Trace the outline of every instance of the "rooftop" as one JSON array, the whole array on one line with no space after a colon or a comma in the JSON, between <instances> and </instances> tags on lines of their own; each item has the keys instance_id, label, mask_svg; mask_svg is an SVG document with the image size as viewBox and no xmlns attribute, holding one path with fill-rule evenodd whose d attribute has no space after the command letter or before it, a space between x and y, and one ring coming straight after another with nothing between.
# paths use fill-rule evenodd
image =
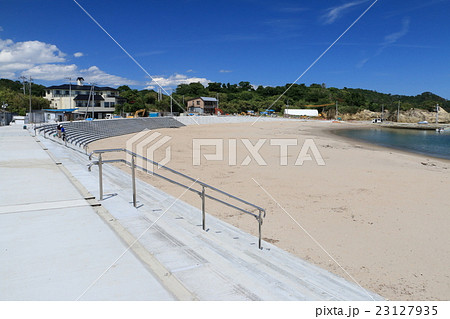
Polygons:
<instances>
[{"instance_id":1,"label":"rooftop","mask_svg":"<svg viewBox=\"0 0 450 319\"><path fill-rule=\"evenodd\" d=\"M72 91L77 90L83 90L87 91L91 90L92 86L93 85L77 85L73 84L71 85L67 84L63 84L63 85L54 86L50 86L45 89L48 90L69 90L71 89ZM94 91L117 91L119 90L109 87L102 87L94 86Z\"/></svg>"}]
</instances>

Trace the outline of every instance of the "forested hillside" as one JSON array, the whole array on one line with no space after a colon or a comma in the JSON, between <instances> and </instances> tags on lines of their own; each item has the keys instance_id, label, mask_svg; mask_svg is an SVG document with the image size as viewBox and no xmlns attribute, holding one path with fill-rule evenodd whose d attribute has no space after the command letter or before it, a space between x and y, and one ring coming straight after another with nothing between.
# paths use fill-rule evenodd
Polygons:
<instances>
[{"instance_id":1,"label":"forested hillside","mask_svg":"<svg viewBox=\"0 0 450 319\"><path fill-rule=\"evenodd\" d=\"M324 108L324 111L333 110L337 100L339 107L339 113L348 113L352 114L365 109L380 112L383 105L386 110L397 111L399 100L401 110L408 110L412 108L434 111L437 104L450 112L450 101L429 92L425 92L416 96L392 95L369 90L346 88L340 89L332 87L327 88L325 84L313 84L309 86L302 84L287 84L283 86L271 87L254 87L248 82L240 82L239 84L221 83L214 82L204 86L200 83L180 84L173 93L173 97L176 102L173 106L173 111L182 111L179 106L189 99L201 96L215 97L219 99L219 107L226 113L240 113L248 110L263 111L269 108L281 113L284 108L302 108L306 105L313 105L334 104ZM126 86L119 87L122 96L127 98L128 102L123 107L124 112L130 112L143 108L158 111L169 111L170 99L165 95L162 101L157 101L157 93L152 90L133 90Z\"/></svg>"}]
</instances>

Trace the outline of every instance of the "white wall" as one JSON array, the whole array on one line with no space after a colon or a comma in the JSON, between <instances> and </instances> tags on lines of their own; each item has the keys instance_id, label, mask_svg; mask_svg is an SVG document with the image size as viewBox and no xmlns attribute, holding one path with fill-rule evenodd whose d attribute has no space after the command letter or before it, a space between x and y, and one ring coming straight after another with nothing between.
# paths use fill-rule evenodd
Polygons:
<instances>
[{"instance_id":1,"label":"white wall","mask_svg":"<svg viewBox=\"0 0 450 319\"><path fill-rule=\"evenodd\" d=\"M315 117L319 116L318 110L314 109L285 109L284 111L284 115L301 116L310 116Z\"/></svg>"}]
</instances>

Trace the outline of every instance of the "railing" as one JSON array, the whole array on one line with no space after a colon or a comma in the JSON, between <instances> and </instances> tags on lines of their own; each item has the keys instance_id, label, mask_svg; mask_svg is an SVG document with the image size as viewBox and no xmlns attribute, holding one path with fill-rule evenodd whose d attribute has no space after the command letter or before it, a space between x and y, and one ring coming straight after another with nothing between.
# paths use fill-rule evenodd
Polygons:
<instances>
[{"instance_id":1,"label":"railing","mask_svg":"<svg viewBox=\"0 0 450 319\"><path fill-rule=\"evenodd\" d=\"M88 169L90 172L93 165L98 165L99 171L99 190L100 200L103 200L103 170L102 165L105 163L121 162L131 166L133 201L133 207L137 206L135 169L138 168L157 177L161 178L169 182L184 188L199 195L201 198L202 216L202 226L203 230L206 230L206 222L205 199L208 198L247 214L255 217L258 222L258 246L260 250L262 248L261 241L261 231L263 220L266 214L265 209L251 203L205 183L191 177L133 152L129 150L121 148L116 149L109 149L95 150L89 154L89 158L92 162L88 165ZM150 171L146 168L136 165L136 158L139 158L151 164L182 177L194 183L193 184L189 186L152 171ZM242 208L205 193L207 188L248 206L255 208L258 212L257 214L246 209ZM124 159L116 159L104 160L102 157L102 153L123 152L131 156L131 162ZM201 191L192 188L192 185L197 184L201 186ZM92 161L92 157L94 154L98 154L98 161Z\"/></svg>"}]
</instances>

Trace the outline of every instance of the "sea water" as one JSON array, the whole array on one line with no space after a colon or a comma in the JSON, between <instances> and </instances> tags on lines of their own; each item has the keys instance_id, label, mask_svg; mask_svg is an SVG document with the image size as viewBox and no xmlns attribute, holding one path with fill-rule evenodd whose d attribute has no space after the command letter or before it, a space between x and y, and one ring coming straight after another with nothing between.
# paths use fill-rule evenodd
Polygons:
<instances>
[{"instance_id":1,"label":"sea water","mask_svg":"<svg viewBox=\"0 0 450 319\"><path fill-rule=\"evenodd\" d=\"M430 130L394 129L386 128L368 128L366 129L347 129L334 131L336 134L342 136L387 147L399 149L403 150L446 159L450 159L450 129L441 133Z\"/></svg>"}]
</instances>

